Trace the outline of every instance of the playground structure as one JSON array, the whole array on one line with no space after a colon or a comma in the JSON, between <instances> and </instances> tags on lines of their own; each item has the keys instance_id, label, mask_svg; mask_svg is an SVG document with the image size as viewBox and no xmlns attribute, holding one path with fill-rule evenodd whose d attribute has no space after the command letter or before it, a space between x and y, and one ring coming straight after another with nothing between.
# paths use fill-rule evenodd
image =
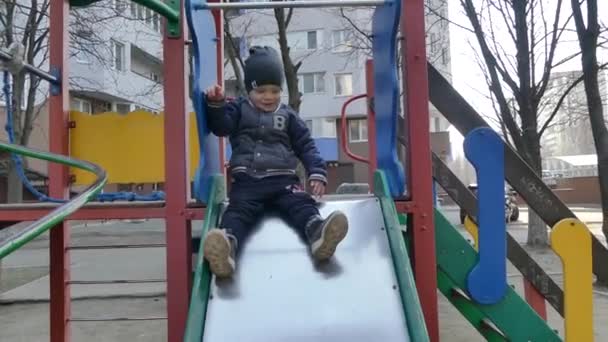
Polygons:
<instances>
[{"instance_id":1,"label":"playground structure","mask_svg":"<svg viewBox=\"0 0 608 342\"><path fill-rule=\"evenodd\" d=\"M70 233L66 220L161 218L166 221L168 341L212 340L225 329L226 311L260 306L246 294L250 291L265 288L281 299L286 286L279 288L252 282L262 260L252 255L239 276L242 298L221 294L232 289L214 282L199 250L193 279L190 221L204 218L203 233L218 222L224 197L223 142L207 132L202 89L213 82L223 83L222 8L248 8L347 6L375 6L373 25L373 61L367 62L367 98L369 105L370 179L375 196L357 199L341 198L327 200L323 207L344 208L351 217L361 211L368 214L369 223L357 223L337 259L370 258L367 270L380 269L376 280L398 290L399 294L384 292L377 304L366 298L367 313L341 307L347 302L327 300L342 320L323 319L292 328L331 340L354 340L349 329L364 323L373 331L384 332L383 340L439 341L436 288L440 290L486 339L494 341L557 341L562 339L546 324L545 300L564 318L566 341L592 341L592 271L600 279L608 279L608 269L601 266L608 253L597 239L502 140L426 60L423 0L375 0L214 3L174 0L168 2L137 0L167 18L163 40L164 82L164 179L166 196L164 201L84 204L94 200L108 178L98 166L64 157L79 147L68 145L69 137L81 128L68 113L67 54L68 0L51 0L50 17L50 153L38 152L1 142L4 150L57 162L49 167L49 197L66 199L71 182L67 166L80 167L96 174L97 180L85 192L63 204L8 205L0 209L0 221L38 220L0 244L0 259L50 228L51 341L69 341L70 323L89 319L70 315ZM552 228L552 246L564 263L564 292L506 231L503 204L504 178ZM430 150L428 100L465 136L466 155L477 170L479 189L476 198ZM433 179L478 222L468 219L466 227L476 236L475 250L433 205ZM194 103L197 135L193 135L186 109L187 95L185 65L186 21L194 50ZM403 61L404 119L397 114L396 38L399 21L403 38ZM525 299L520 298L506 283L506 263L507 257L525 277ZM331 294L343 276L352 284L367 281L365 273L349 279L348 268L361 266L351 260L344 263L345 272L322 282ZM380 245L378 253L358 253L347 247L363 238L364 229L376 229L368 237ZM190 170L188 160L194 159L188 140L197 136L198 168ZM248 247L249 251L263 249L263 231ZM394 319L375 322L369 312L375 309ZM263 220L264 230L283 225L274 218ZM406 146L406 158L403 162L396 154L398 141ZM320 288L319 278L300 275L305 283ZM289 250L302 250L293 263L302 262L303 248L289 242ZM286 279L287 265L278 268L273 276ZM249 330L251 339L264 340L264 332ZM193 175L195 201L190 200L189 181ZM351 296L364 297L370 289L361 288ZM332 323L341 327L335 335L328 335ZM405 136L398 136L398 125L405 127ZM73 6L94 2L71 0ZM298 313L281 312L288 318ZM242 331L255 328L250 322ZM400 224L408 226L404 234Z\"/></svg>"}]
</instances>

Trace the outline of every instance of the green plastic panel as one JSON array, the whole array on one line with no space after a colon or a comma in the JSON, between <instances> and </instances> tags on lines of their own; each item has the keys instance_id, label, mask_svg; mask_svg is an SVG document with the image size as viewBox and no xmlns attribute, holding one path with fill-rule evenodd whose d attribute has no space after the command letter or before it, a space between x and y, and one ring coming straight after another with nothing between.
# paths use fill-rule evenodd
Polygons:
<instances>
[{"instance_id":1,"label":"green plastic panel","mask_svg":"<svg viewBox=\"0 0 608 342\"><path fill-rule=\"evenodd\" d=\"M190 304L184 341L189 342L200 342L203 336L205 320L211 282L211 275L208 264L204 259L203 246L204 238L207 232L218 224L221 210L221 205L225 198L225 188L223 176L217 175L212 177L211 189L209 193L210 198L207 202L207 206L201 234L201 241L196 262L196 268L193 280L193 286L190 300Z\"/></svg>"},{"instance_id":2,"label":"green plastic panel","mask_svg":"<svg viewBox=\"0 0 608 342\"><path fill-rule=\"evenodd\" d=\"M510 286L503 300L493 305L484 305L478 304L464 296L456 296L460 298L450 298L455 290L466 289L466 284L468 272L476 263L478 255L473 248L439 211L435 209L436 245L437 261L441 276L438 277L441 292L445 294L456 307L478 330L483 328L481 321L484 317L506 335L506 341L526 341L541 342L562 341L558 334L552 329L545 322ZM494 336L491 341L500 341L504 340ZM486 332L481 332L484 336L488 337Z\"/></svg>"},{"instance_id":3,"label":"green plastic panel","mask_svg":"<svg viewBox=\"0 0 608 342\"><path fill-rule=\"evenodd\" d=\"M398 214L388 186L386 178L382 171L376 171L374 178L374 184L375 194L378 198L382 208L385 225L399 287L403 307L407 321L407 325L411 340L418 342L430 341L419 299L417 294L416 285L413 274L410 261L401 229Z\"/></svg>"},{"instance_id":4,"label":"green plastic panel","mask_svg":"<svg viewBox=\"0 0 608 342\"><path fill-rule=\"evenodd\" d=\"M474 303L467 299L457 295L454 291L457 287L443 270L439 269L437 271L437 277L438 287L441 292L462 315L476 328L487 341L493 342L508 341L501 334L490 329L484 324L484 320L487 318L483 312Z\"/></svg>"}]
</instances>

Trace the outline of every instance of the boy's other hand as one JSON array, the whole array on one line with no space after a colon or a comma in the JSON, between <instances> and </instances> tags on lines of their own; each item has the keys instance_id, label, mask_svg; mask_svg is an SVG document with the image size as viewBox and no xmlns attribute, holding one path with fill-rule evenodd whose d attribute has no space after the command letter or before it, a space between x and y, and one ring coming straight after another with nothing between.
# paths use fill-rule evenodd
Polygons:
<instances>
[{"instance_id":1,"label":"boy's other hand","mask_svg":"<svg viewBox=\"0 0 608 342\"><path fill-rule=\"evenodd\" d=\"M318 196L319 198L323 196L325 192L325 186L323 182L316 180L311 180L310 183L311 191L314 196Z\"/></svg>"},{"instance_id":2,"label":"boy's other hand","mask_svg":"<svg viewBox=\"0 0 608 342\"><path fill-rule=\"evenodd\" d=\"M215 85L206 89L205 94L208 100L212 102L219 102L224 101L224 94L223 89L220 85Z\"/></svg>"}]
</instances>

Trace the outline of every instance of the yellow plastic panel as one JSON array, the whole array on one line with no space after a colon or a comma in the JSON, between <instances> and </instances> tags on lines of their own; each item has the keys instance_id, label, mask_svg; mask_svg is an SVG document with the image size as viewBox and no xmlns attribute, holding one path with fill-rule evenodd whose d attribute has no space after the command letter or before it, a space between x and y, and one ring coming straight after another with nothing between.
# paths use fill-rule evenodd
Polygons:
<instances>
[{"instance_id":1,"label":"yellow plastic panel","mask_svg":"<svg viewBox=\"0 0 608 342\"><path fill-rule=\"evenodd\" d=\"M563 263L564 283L564 303L566 342L593 341L593 301L592 284L593 280L592 269L592 253L591 234L587 227L577 219L567 218L557 223L551 233L551 241L552 247Z\"/></svg>"},{"instance_id":2,"label":"yellow plastic panel","mask_svg":"<svg viewBox=\"0 0 608 342\"><path fill-rule=\"evenodd\" d=\"M465 228L472 237L474 241L474 247L477 251L478 247L478 228L475 223L471 220L469 216L467 216L469 215L465 216L464 226Z\"/></svg>"},{"instance_id":3,"label":"yellow plastic panel","mask_svg":"<svg viewBox=\"0 0 608 342\"><path fill-rule=\"evenodd\" d=\"M154 114L142 111L137 111L124 115L111 112L95 115L91 115L78 112L70 112L71 119L75 124L75 128L70 129L70 152L73 157L93 162L103 167L108 173L109 179L108 183L157 183L164 182L165 175L164 158L164 114ZM194 113L190 113L189 132L189 177L192 179L199 160L197 133L196 123ZM88 173L72 168L71 173L76 177L75 184L80 185L90 184L94 178Z\"/></svg>"}]
</instances>

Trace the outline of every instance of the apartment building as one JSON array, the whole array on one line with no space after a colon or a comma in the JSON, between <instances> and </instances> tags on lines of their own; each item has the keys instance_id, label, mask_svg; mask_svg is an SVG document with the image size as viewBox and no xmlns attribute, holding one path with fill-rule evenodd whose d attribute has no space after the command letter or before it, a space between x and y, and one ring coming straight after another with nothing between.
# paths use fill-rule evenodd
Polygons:
<instances>
[{"instance_id":1,"label":"apartment building","mask_svg":"<svg viewBox=\"0 0 608 342\"><path fill-rule=\"evenodd\" d=\"M162 76L162 50L161 19L159 15L139 4L125 0L104 0L86 7L78 9L72 8L70 19L70 56L69 61L70 109L79 111L93 115L111 111L125 114L138 109L159 113L163 109ZM36 110L41 111L35 122L28 146L44 150L48 149L48 84L42 81L35 98ZM27 175L38 186L44 189L47 170L47 163L32 159L27 162ZM20 23L24 23L30 10L31 2L23 1L20 11L16 11L13 19L17 38L23 34ZM7 158L0 165L0 193L4 194L6 185ZM36 63L42 69L48 69L48 55L43 48L36 57ZM0 94L0 120L3 126L6 121L4 96ZM0 139L8 140L5 130L0 130ZM39 27L42 33L46 24L44 17ZM29 75L26 81L26 90L29 86ZM28 199L28 192L24 190L24 196ZM0 11L5 11L4 6L0 6Z\"/></svg>"},{"instance_id":2,"label":"apartment building","mask_svg":"<svg viewBox=\"0 0 608 342\"><path fill-rule=\"evenodd\" d=\"M584 85L581 81L564 98L562 104L541 138L541 142L543 157L543 168L546 177L574 177L597 176L597 158L588 111ZM541 122L545 122L552 112L560 98L572 83L581 77L583 71L577 70L576 71L554 72L551 76L546 97L546 102L540 115ZM608 76L605 70L599 72L600 91L602 95L604 108L604 117L608 122Z\"/></svg>"},{"instance_id":3,"label":"apartment building","mask_svg":"<svg viewBox=\"0 0 608 342\"><path fill-rule=\"evenodd\" d=\"M311 130L324 158L330 163L330 190L334 190L340 183L368 183L367 165L350 159L340 147L340 116L343 103L354 95L365 93L365 62L370 56L371 43L364 33L370 32L373 9L295 9L287 29L287 38L292 60L301 64L298 74L299 91L302 95L301 116ZM277 23L271 10L247 10L231 14L229 24L233 35L238 41L242 58L246 58L247 47L255 45L267 45L279 49ZM448 10L445 0L430 0L426 2L427 44L428 59L447 77L451 80L451 71L449 43ZM353 153L368 157L367 116L366 100L352 102L346 112L347 144ZM450 124L430 105L430 132L438 132L436 146L438 150L449 153L449 139L446 131ZM236 81L229 62L226 71L227 87L235 93Z\"/></svg>"}]
</instances>

